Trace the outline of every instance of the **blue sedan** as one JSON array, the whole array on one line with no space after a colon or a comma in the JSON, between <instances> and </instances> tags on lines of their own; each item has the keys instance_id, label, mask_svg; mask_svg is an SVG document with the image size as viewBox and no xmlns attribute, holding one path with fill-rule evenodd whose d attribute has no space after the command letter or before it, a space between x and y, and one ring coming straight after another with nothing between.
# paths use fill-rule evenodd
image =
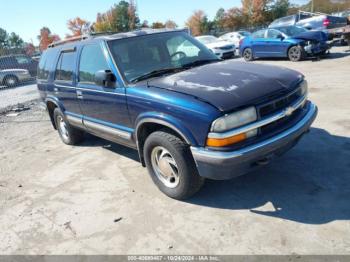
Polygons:
<instances>
[{"instance_id":1,"label":"blue sedan","mask_svg":"<svg viewBox=\"0 0 350 262\"><path fill-rule=\"evenodd\" d=\"M260 30L254 33L249 37L243 39L240 44L240 55L247 61L251 61L256 58L271 57L284 57L288 58L292 61L299 61L308 55L316 55L325 54L330 47L327 43L327 34L321 31L309 31L303 28L294 26L286 26L277 28Z\"/></svg>"}]
</instances>

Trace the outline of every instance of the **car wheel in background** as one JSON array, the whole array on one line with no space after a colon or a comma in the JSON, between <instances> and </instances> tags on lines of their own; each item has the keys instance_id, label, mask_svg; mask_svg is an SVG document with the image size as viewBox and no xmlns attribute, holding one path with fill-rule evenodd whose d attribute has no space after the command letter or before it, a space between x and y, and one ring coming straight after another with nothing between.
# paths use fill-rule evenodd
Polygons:
<instances>
[{"instance_id":1,"label":"car wheel in background","mask_svg":"<svg viewBox=\"0 0 350 262\"><path fill-rule=\"evenodd\" d=\"M302 60L303 56L303 51L301 47L297 46L293 46L289 48L288 53L288 57L290 61L296 62Z\"/></svg>"},{"instance_id":2,"label":"car wheel in background","mask_svg":"<svg viewBox=\"0 0 350 262\"><path fill-rule=\"evenodd\" d=\"M253 53L251 48L247 48L245 49L244 49L243 53L243 57L245 60L246 61L251 61L255 58L253 58Z\"/></svg>"},{"instance_id":3,"label":"car wheel in background","mask_svg":"<svg viewBox=\"0 0 350 262\"><path fill-rule=\"evenodd\" d=\"M144 149L144 155L147 168L152 180L163 193L172 198L180 200L187 199L196 193L202 186L205 179L199 176L196 166L188 145L176 136L164 131L157 131L148 136L145 142Z\"/></svg>"},{"instance_id":4,"label":"car wheel in background","mask_svg":"<svg viewBox=\"0 0 350 262\"><path fill-rule=\"evenodd\" d=\"M66 120L62 112L57 108L54 111L54 118L55 124L61 139L65 144L69 145L73 145L77 144L83 140L84 136L84 132L71 126Z\"/></svg>"},{"instance_id":5,"label":"car wheel in background","mask_svg":"<svg viewBox=\"0 0 350 262\"><path fill-rule=\"evenodd\" d=\"M17 77L15 76L7 76L6 78L5 76L4 84L5 86L10 87L14 87L18 85L19 81Z\"/></svg>"}]
</instances>

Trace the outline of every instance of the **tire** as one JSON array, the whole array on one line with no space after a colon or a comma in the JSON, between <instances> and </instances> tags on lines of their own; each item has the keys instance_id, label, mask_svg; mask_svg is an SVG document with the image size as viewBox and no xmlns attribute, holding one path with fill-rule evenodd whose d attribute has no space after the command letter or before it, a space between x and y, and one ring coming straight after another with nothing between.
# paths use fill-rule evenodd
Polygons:
<instances>
[{"instance_id":1,"label":"tire","mask_svg":"<svg viewBox=\"0 0 350 262\"><path fill-rule=\"evenodd\" d=\"M199 176L193 157L189 149L189 146L176 136L165 131L156 131L148 136L145 142L144 149L144 156L146 165L149 173L153 181L160 190L166 195L172 198L179 200L187 199L195 194L203 186L205 179Z\"/></svg>"},{"instance_id":2,"label":"tire","mask_svg":"<svg viewBox=\"0 0 350 262\"><path fill-rule=\"evenodd\" d=\"M253 53L251 48L248 48L244 49L244 50L242 55L245 60L245 61L250 62L248 61L252 61L254 60Z\"/></svg>"},{"instance_id":3,"label":"tire","mask_svg":"<svg viewBox=\"0 0 350 262\"><path fill-rule=\"evenodd\" d=\"M66 120L65 117L61 111L57 108L55 108L54 113L54 119L57 130L62 141L64 143L68 145L75 145L79 143L83 140L84 136L84 132L71 126Z\"/></svg>"},{"instance_id":4,"label":"tire","mask_svg":"<svg viewBox=\"0 0 350 262\"><path fill-rule=\"evenodd\" d=\"M6 78L5 76L4 84L5 86L10 87L14 87L18 85L19 81L17 77L15 76L7 76Z\"/></svg>"},{"instance_id":5,"label":"tire","mask_svg":"<svg viewBox=\"0 0 350 262\"><path fill-rule=\"evenodd\" d=\"M288 49L288 56L289 60L293 62L297 62L302 60L304 56L302 48L298 46L293 46Z\"/></svg>"}]
</instances>

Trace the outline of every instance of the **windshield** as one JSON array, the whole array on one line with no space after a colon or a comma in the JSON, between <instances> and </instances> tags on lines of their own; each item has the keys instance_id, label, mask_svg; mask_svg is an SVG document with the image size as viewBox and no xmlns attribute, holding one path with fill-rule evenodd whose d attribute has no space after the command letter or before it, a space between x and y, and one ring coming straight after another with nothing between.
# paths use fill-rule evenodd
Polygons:
<instances>
[{"instance_id":1,"label":"windshield","mask_svg":"<svg viewBox=\"0 0 350 262\"><path fill-rule=\"evenodd\" d=\"M196 39L205 44L208 44L213 43L219 41L216 37L212 36L200 36L202 37L197 37Z\"/></svg>"},{"instance_id":2,"label":"windshield","mask_svg":"<svg viewBox=\"0 0 350 262\"><path fill-rule=\"evenodd\" d=\"M291 26L289 27L280 27L275 29L277 29L285 34L285 35L290 36L294 36L302 33L308 31L307 29L300 27Z\"/></svg>"},{"instance_id":3,"label":"windshield","mask_svg":"<svg viewBox=\"0 0 350 262\"><path fill-rule=\"evenodd\" d=\"M108 44L114 59L123 77L129 82L134 82L139 78L144 78L145 75L154 76L149 73L160 72L168 73L172 69L186 69L188 65L196 66L208 62L221 61L203 45L185 32L168 32L166 33L158 33L108 41Z\"/></svg>"}]
</instances>

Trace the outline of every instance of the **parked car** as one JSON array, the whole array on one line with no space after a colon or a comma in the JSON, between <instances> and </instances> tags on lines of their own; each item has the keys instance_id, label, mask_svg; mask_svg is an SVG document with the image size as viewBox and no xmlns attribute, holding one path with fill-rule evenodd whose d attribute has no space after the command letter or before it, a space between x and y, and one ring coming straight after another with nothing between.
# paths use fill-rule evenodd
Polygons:
<instances>
[{"instance_id":1,"label":"parked car","mask_svg":"<svg viewBox=\"0 0 350 262\"><path fill-rule=\"evenodd\" d=\"M208 48L219 58L223 59L232 58L235 54L235 45L226 41L221 40L218 38L214 36L210 35L202 35L204 36L199 36L195 38L200 41L202 43Z\"/></svg>"},{"instance_id":2,"label":"parked car","mask_svg":"<svg viewBox=\"0 0 350 262\"><path fill-rule=\"evenodd\" d=\"M317 107L307 99L307 83L302 74L288 69L250 63L220 60L209 50L185 32L180 30L142 30L134 32L92 37L79 41L54 44L42 55L39 65L38 87L42 99L45 103L52 123L64 143L70 145L78 144L84 137L84 131L138 150L141 164L147 167L149 173L154 182L163 193L175 199L185 199L197 192L203 184L205 178L216 179L229 179L246 173L258 166L266 163L272 158L290 149L309 129L317 114ZM186 53L177 51L183 42L188 42L200 50L197 56L186 57Z\"/></svg>"},{"instance_id":3,"label":"parked car","mask_svg":"<svg viewBox=\"0 0 350 262\"><path fill-rule=\"evenodd\" d=\"M34 77L37 75L37 70L38 62L34 60L28 56L24 55L9 55L7 56L1 56L0 59L0 70L7 69L24 69L28 70L31 76Z\"/></svg>"},{"instance_id":4,"label":"parked car","mask_svg":"<svg viewBox=\"0 0 350 262\"><path fill-rule=\"evenodd\" d=\"M250 61L256 58L271 57L284 57L288 58L292 61L299 61L308 55L313 55L325 54L330 47L327 43L327 35L321 31L309 31L303 28L294 26L283 27L266 29L257 31L250 36L242 40L240 44L240 54L246 61Z\"/></svg>"},{"instance_id":5,"label":"parked car","mask_svg":"<svg viewBox=\"0 0 350 262\"><path fill-rule=\"evenodd\" d=\"M29 81L33 79L30 74L28 70L24 69L6 69L4 70L0 70L0 85L10 87L14 87L23 82Z\"/></svg>"},{"instance_id":6,"label":"parked car","mask_svg":"<svg viewBox=\"0 0 350 262\"><path fill-rule=\"evenodd\" d=\"M233 32L227 33L219 37L221 40L229 42L235 45L236 48L239 48L239 43L243 38L251 35L251 33L247 31L236 31L238 32Z\"/></svg>"},{"instance_id":7,"label":"parked car","mask_svg":"<svg viewBox=\"0 0 350 262\"><path fill-rule=\"evenodd\" d=\"M347 25L347 18L343 17L333 16L325 14L305 12L300 12L297 14L288 16L277 19L272 22L269 26L269 28L278 28L288 26L297 26L305 28L309 30L316 30L326 32L329 40L335 37L340 37L342 34L329 33L329 29L339 28Z\"/></svg>"}]
</instances>

